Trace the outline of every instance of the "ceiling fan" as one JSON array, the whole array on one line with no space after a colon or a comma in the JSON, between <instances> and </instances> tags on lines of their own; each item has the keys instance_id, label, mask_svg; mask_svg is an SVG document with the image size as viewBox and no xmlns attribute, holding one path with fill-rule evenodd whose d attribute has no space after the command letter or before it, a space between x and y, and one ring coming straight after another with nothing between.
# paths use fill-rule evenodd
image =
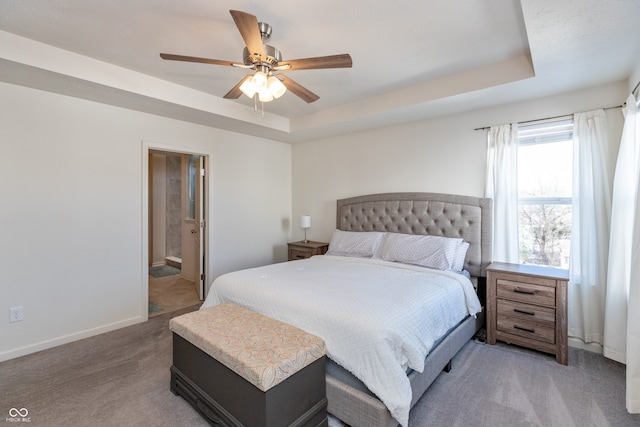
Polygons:
<instances>
[{"instance_id":1,"label":"ceiling fan","mask_svg":"<svg viewBox=\"0 0 640 427\"><path fill-rule=\"evenodd\" d=\"M160 57L166 60L172 60L238 67L252 70L256 72L246 76L223 97L229 99L237 99L243 93L252 99L256 95L261 102L268 102L283 95L287 89L308 103L317 101L320 97L280 72L287 71L334 68L352 68L352 60L350 54L345 54L289 60L282 60L281 52L272 46L264 44L270 37L272 30L270 25L257 20L256 16L238 10L229 10L246 45L243 51L244 63L213 59L164 53L160 53Z\"/></svg>"}]
</instances>

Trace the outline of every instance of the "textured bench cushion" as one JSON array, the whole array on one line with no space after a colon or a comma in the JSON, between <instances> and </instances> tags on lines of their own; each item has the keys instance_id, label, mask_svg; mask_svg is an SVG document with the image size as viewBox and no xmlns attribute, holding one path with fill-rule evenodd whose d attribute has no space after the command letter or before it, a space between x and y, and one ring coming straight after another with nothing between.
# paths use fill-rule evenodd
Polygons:
<instances>
[{"instance_id":1,"label":"textured bench cushion","mask_svg":"<svg viewBox=\"0 0 640 427\"><path fill-rule=\"evenodd\" d=\"M262 391L266 391L326 354L325 344L323 340L300 329L234 304L226 303L176 317L170 320L170 329L248 381Z\"/></svg>"}]
</instances>

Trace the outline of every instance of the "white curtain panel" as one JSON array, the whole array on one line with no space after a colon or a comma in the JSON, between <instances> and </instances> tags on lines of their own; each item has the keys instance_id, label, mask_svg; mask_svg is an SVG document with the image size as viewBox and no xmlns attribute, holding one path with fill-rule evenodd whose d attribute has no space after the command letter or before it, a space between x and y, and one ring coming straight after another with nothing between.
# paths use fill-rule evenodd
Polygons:
<instances>
[{"instance_id":1,"label":"white curtain panel","mask_svg":"<svg viewBox=\"0 0 640 427\"><path fill-rule=\"evenodd\" d=\"M494 202L493 252L493 260L502 262L519 263L518 222L517 164L517 123L509 124L491 127L488 133L487 148L487 169L485 191L485 197L492 198Z\"/></svg>"},{"instance_id":2,"label":"white curtain panel","mask_svg":"<svg viewBox=\"0 0 640 427\"><path fill-rule=\"evenodd\" d=\"M631 413L640 413L640 210L636 204L634 221L631 260L631 276L629 288L629 295L627 325L627 335L626 404L627 410ZM638 104L636 100L635 119L635 144L637 148L640 144L640 114L637 108ZM636 169L635 184L635 196L636 202L640 201L640 166ZM636 150L636 162L640 162L640 150Z\"/></svg>"},{"instance_id":3,"label":"white curtain panel","mask_svg":"<svg viewBox=\"0 0 640 427\"><path fill-rule=\"evenodd\" d=\"M622 363L627 363L627 391L626 406L629 412L640 413L640 210L637 205L640 198L640 116L635 98L630 95L623 110L625 121L617 160L614 180L611 219L611 231L605 317L604 344L603 352L605 356Z\"/></svg>"},{"instance_id":4,"label":"white curtain panel","mask_svg":"<svg viewBox=\"0 0 640 427\"><path fill-rule=\"evenodd\" d=\"M637 109L631 95L624 110L625 121L616 164L612 198L611 229L605 315L605 330L603 354L607 357L622 363L626 363L627 319L628 312L627 307L631 274L631 265L633 233L636 207L636 195L638 163L638 157L640 153L640 140L636 141L636 133L635 124Z\"/></svg>"},{"instance_id":5,"label":"white curtain panel","mask_svg":"<svg viewBox=\"0 0 640 427\"><path fill-rule=\"evenodd\" d=\"M574 114L574 121L573 211L572 218L570 277L568 304L569 336L578 338L587 343L603 344L605 298L607 274L611 205L608 152L609 152L605 114L603 109L590 112Z\"/></svg>"}]
</instances>

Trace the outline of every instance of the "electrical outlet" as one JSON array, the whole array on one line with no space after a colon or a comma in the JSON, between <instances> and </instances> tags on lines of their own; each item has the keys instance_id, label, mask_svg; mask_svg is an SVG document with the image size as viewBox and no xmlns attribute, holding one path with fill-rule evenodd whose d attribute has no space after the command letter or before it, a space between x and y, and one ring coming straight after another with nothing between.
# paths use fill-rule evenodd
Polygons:
<instances>
[{"instance_id":1,"label":"electrical outlet","mask_svg":"<svg viewBox=\"0 0 640 427\"><path fill-rule=\"evenodd\" d=\"M23 306L18 306L20 307L14 307L10 308L10 323L21 321L23 320L24 311Z\"/></svg>"}]
</instances>

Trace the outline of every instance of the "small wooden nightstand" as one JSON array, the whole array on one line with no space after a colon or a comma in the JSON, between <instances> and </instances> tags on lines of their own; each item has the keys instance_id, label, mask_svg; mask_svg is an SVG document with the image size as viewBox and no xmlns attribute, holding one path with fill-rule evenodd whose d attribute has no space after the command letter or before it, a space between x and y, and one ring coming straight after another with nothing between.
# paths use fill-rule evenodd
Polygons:
<instances>
[{"instance_id":1,"label":"small wooden nightstand","mask_svg":"<svg viewBox=\"0 0 640 427\"><path fill-rule=\"evenodd\" d=\"M568 365L567 306L568 271L549 267L502 263L492 263L487 269L487 344L494 344L498 340L553 354L555 354L557 362L564 365Z\"/></svg>"},{"instance_id":2,"label":"small wooden nightstand","mask_svg":"<svg viewBox=\"0 0 640 427\"><path fill-rule=\"evenodd\" d=\"M306 242L302 241L288 243L288 261L301 259L308 258L314 255L322 255L326 253L328 249L329 244L327 243L310 241Z\"/></svg>"}]
</instances>

